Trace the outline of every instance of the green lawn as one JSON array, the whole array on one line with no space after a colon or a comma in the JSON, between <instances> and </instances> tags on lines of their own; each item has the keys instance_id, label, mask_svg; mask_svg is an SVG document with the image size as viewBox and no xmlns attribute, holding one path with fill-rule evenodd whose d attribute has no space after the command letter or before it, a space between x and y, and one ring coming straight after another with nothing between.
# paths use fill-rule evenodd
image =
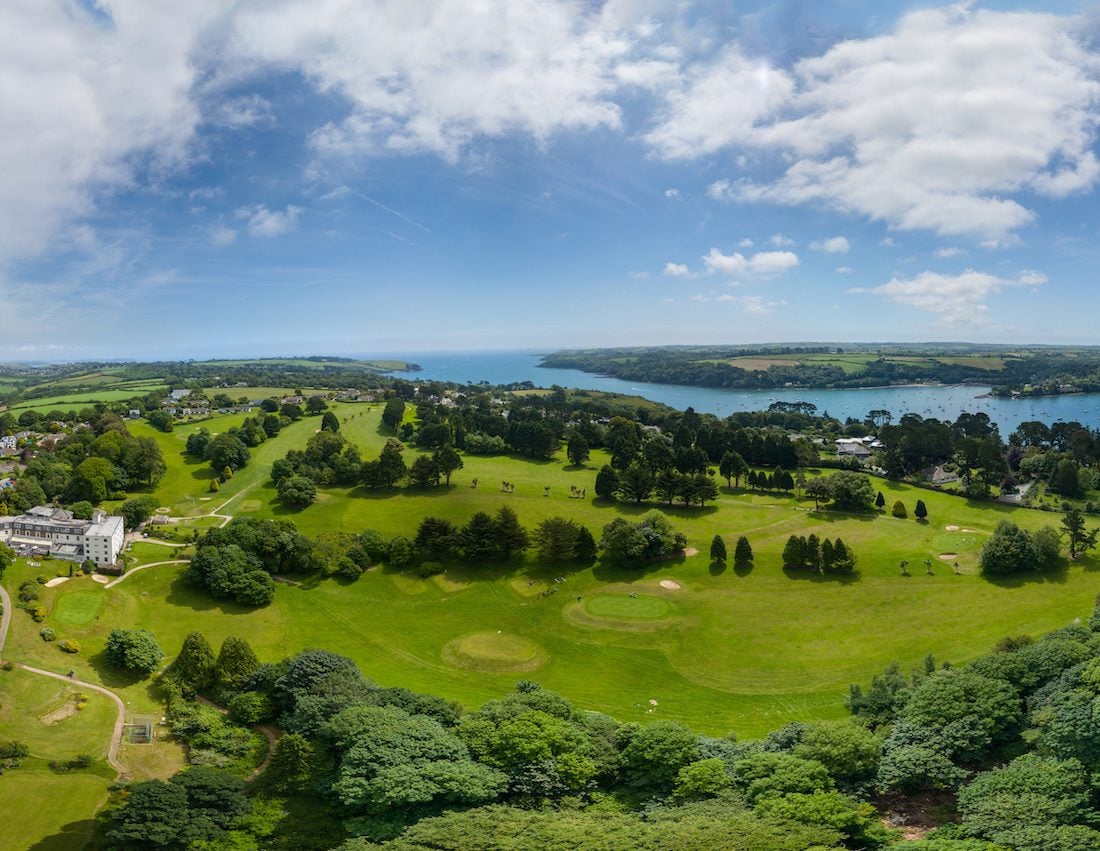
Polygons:
<instances>
[{"instance_id":1,"label":"green lawn","mask_svg":"<svg viewBox=\"0 0 1100 851\"><path fill-rule=\"evenodd\" d=\"M899 497L911 507L919 495L929 506L929 522L812 511L812 504L787 497L724 491L716 507L666 510L700 554L628 570L537 565L532 559L511 566L453 567L430 580L374 568L354 584L333 580L278 587L275 603L256 612L214 600L182 584L182 567L154 567L107 591L83 578L43 592L49 624L85 645L80 657L68 657L37 639L37 626L22 612L15 614L10 657L102 679L144 712L157 709L146 683L123 679L98 659L107 632L112 625L148 627L171 655L195 628L216 643L231 633L246 636L265 660L317 646L350 655L379 683L406 686L478 705L527 676L622 720L675 717L709 732L755 736L791 719L841 717L848 683L866 681L894 659L913 667L928 653L958 663L983 653L1004 635L1047 632L1089 612L1100 583L1095 561L1050 576L991 583L976 574L977 552L996 521L1009 516L1028 528L1057 523L1057 514L1018 510L876 480L890 504ZM412 534L419 519L428 514L463 522L475 511L511 505L528 527L556 513L586 524L596 533L616 515L637 516L652 507L602 503L591 498L595 470L605 459L597 453L586 468L503 457L467 457L450 488L369 492L358 488L327 489L305 511L286 511L266 479L269 463L308 440L319 420L310 417L255 450L253 461L216 496L243 516L291 518L307 535L374 528L386 534ZM779 557L788 534L842 537L859 555L859 573L844 580L783 572ZM203 473L180 455L184 431L156 437L174 449L160 502L180 508L207 510ZM338 406L343 432L372 458L387 438L378 425L380 407ZM747 534L757 556L752 571L715 570L704 556L715 533L724 535L731 550L737 535ZM67 595L103 594L99 617L85 624L61 623L76 606ZM179 557L169 550L145 544L144 562ZM569 484L589 489L588 499L570 499ZM227 416L207 424L214 431L240 420ZM5 580L16 589L22 569L16 567ZM901 577L897 565L908 558L912 576ZM514 493L501 493L500 481L514 483ZM935 576L924 575L924 560L932 562ZM661 587L662 579L675 580L680 589Z\"/></svg>"},{"instance_id":2,"label":"green lawn","mask_svg":"<svg viewBox=\"0 0 1100 851\"><path fill-rule=\"evenodd\" d=\"M88 692L86 708L65 717L60 717L73 710L73 698L78 690L70 685L16 669L0 672L0 738L26 742L32 755L21 767L0 775L0 812L5 813L1 844L5 848L30 848L63 851L84 846L94 828L93 815L106 799L108 786L115 776L102 760L90 769L64 773L55 772L47 766L50 760L69 760L82 753L103 760L115 718L115 707L106 697Z\"/></svg>"}]
</instances>

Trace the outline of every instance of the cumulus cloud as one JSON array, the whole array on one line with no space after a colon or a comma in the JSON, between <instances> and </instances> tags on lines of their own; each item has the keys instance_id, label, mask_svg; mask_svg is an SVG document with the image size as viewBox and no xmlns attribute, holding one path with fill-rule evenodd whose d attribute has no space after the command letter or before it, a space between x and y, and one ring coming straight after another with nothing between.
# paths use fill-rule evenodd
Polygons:
<instances>
[{"instance_id":1,"label":"cumulus cloud","mask_svg":"<svg viewBox=\"0 0 1100 851\"><path fill-rule=\"evenodd\" d=\"M668 158L689 158L711 153L731 145L751 142L759 130L758 123L771 121L776 111L789 101L795 84L789 75L771 68L764 62L747 58L735 45L730 45L713 63L686 68L677 85L665 93L666 101L655 126L646 135L646 141L660 154Z\"/></svg>"},{"instance_id":2,"label":"cumulus cloud","mask_svg":"<svg viewBox=\"0 0 1100 851\"><path fill-rule=\"evenodd\" d=\"M853 269L848 266L841 266L837 267L835 271L839 274L848 274L852 273Z\"/></svg>"},{"instance_id":3,"label":"cumulus cloud","mask_svg":"<svg viewBox=\"0 0 1100 851\"><path fill-rule=\"evenodd\" d=\"M794 205L816 203L886 222L893 227L998 238L1030 222L1035 214L1013 195L1032 191L1057 198L1092 186L1100 175L1100 163L1092 151L1100 92L1100 61L1082 42L1079 19L1048 14L983 10L962 4L908 13L890 34L838 43L821 56L800 61L790 74L747 60L732 47L707 68L686 72L682 87L671 93L660 121L646 137L657 152L667 158L699 157L729 146L759 148L783 155L784 172L773 181L719 181L711 186L711 197Z\"/></svg>"},{"instance_id":4,"label":"cumulus cloud","mask_svg":"<svg viewBox=\"0 0 1100 851\"><path fill-rule=\"evenodd\" d=\"M926 271L907 279L895 277L885 284L871 288L856 288L849 292L872 294L937 315L944 324L955 325L973 323L988 312L987 298L1009 288L1038 286L1047 282L1046 276L1030 269L1011 279L973 270L967 270L961 274L952 276Z\"/></svg>"},{"instance_id":5,"label":"cumulus cloud","mask_svg":"<svg viewBox=\"0 0 1100 851\"><path fill-rule=\"evenodd\" d=\"M620 127L620 108L613 98L623 84L615 70L630 54L632 38L604 26L597 13L584 14L574 3L533 1L468 3L464 0L440 0L429 4L392 0L288 0L278 3L250 4L235 17L234 49L246 60L301 72L321 90L341 96L350 105L350 114L317 130L312 141L320 151L358 156L383 151L429 151L454 160L475 139L517 131L543 141L561 130Z\"/></svg>"},{"instance_id":6,"label":"cumulus cloud","mask_svg":"<svg viewBox=\"0 0 1100 851\"><path fill-rule=\"evenodd\" d=\"M810 244L811 249L833 254L846 254L850 249L850 244L849 240L842 236L834 236L822 240L816 241Z\"/></svg>"},{"instance_id":7,"label":"cumulus cloud","mask_svg":"<svg viewBox=\"0 0 1100 851\"><path fill-rule=\"evenodd\" d=\"M750 248L754 246L754 240L750 238L742 238L738 243L738 247L743 248Z\"/></svg>"},{"instance_id":8,"label":"cumulus cloud","mask_svg":"<svg viewBox=\"0 0 1100 851\"><path fill-rule=\"evenodd\" d=\"M691 273L689 267L685 264L671 262L667 262L663 271L663 275L671 277L688 277Z\"/></svg>"},{"instance_id":9,"label":"cumulus cloud","mask_svg":"<svg viewBox=\"0 0 1100 851\"><path fill-rule=\"evenodd\" d=\"M779 251L757 252L747 257L738 252L731 255L726 255L716 248L712 248L702 259L704 269L708 272L733 276L745 274L760 275L772 275L786 271L799 265L799 258L795 253L787 251Z\"/></svg>"},{"instance_id":10,"label":"cumulus cloud","mask_svg":"<svg viewBox=\"0 0 1100 851\"><path fill-rule=\"evenodd\" d=\"M269 238L281 235L291 231L295 228L303 210L299 206L289 205L282 211L268 209L265 205L251 205L237 209L236 214L238 218L246 221L249 232L252 236L263 238Z\"/></svg>"},{"instance_id":11,"label":"cumulus cloud","mask_svg":"<svg viewBox=\"0 0 1100 851\"><path fill-rule=\"evenodd\" d=\"M794 245L795 241L787 237L780 233L776 233L769 238L769 243L776 247L789 247Z\"/></svg>"},{"instance_id":12,"label":"cumulus cloud","mask_svg":"<svg viewBox=\"0 0 1100 851\"><path fill-rule=\"evenodd\" d=\"M132 185L139 171L155 174L183 163L201 116L190 95L198 73L190 57L196 39L217 8L212 0L157 6L137 0L120 0L102 6L108 22L76 3L45 2L0 4L0 69L4 105L0 133L0 260L36 254L65 226L94 210L100 193Z\"/></svg>"},{"instance_id":13,"label":"cumulus cloud","mask_svg":"<svg viewBox=\"0 0 1100 851\"><path fill-rule=\"evenodd\" d=\"M933 251L933 255L939 259L948 259L960 256L966 253L965 249L955 246L939 247Z\"/></svg>"}]
</instances>

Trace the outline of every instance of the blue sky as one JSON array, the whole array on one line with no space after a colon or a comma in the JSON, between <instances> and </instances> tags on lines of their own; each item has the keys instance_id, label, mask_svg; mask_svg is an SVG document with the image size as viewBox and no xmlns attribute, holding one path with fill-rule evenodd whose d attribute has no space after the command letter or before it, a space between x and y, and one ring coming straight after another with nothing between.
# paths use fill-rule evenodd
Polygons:
<instances>
[{"instance_id":1,"label":"blue sky","mask_svg":"<svg viewBox=\"0 0 1100 851\"><path fill-rule=\"evenodd\" d=\"M1100 10L1095 3L679 2L675 0L436 0L248 0L176 4L131 0L47 0L0 9L0 358L164 357L825 340L1095 342L1099 248Z\"/></svg>"}]
</instances>

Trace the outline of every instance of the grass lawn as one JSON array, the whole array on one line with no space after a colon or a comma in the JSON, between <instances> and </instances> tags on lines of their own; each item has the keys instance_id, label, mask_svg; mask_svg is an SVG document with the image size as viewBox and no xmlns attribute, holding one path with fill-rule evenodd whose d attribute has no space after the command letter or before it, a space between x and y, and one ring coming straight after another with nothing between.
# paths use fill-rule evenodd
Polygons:
<instances>
[{"instance_id":1,"label":"grass lawn","mask_svg":"<svg viewBox=\"0 0 1100 851\"><path fill-rule=\"evenodd\" d=\"M103 761L115 718L114 705L105 697L90 691L85 708L77 712L73 701L78 688L17 669L6 671L0 670L0 738L20 740L28 745L32 755L21 767L0 775L0 812L5 813L2 844L6 848L30 848L63 851L84 846L94 829L93 815L106 800L108 787L115 775ZM69 760L80 754L89 754L101 761L88 770L60 773L48 768L50 760Z\"/></svg>"},{"instance_id":2,"label":"grass lawn","mask_svg":"<svg viewBox=\"0 0 1100 851\"><path fill-rule=\"evenodd\" d=\"M812 511L812 502L722 488L721 500L705 509L662 508L701 554L625 569L537 564L532 557L512 565L451 566L446 574L425 579L376 567L354 583L330 580L278 585L275 602L257 611L218 601L183 584L181 565L150 568L107 591L85 576L41 592L48 624L84 647L74 658L39 640L37 625L23 612L15 613L8 657L101 682L116 690L136 713L161 709L148 681L125 677L102 662L106 632L118 625L151 629L171 656L191 630L201 630L215 646L229 634L246 637L265 661L317 646L350 656L377 682L431 692L475 707L529 677L623 721L675 717L705 732L757 736L790 720L841 717L848 683L865 682L893 660L915 667L927 653L958 664L986 651L1003 635L1042 633L1088 614L1100 584L1100 562L1092 560L1050 575L991 582L977 575L977 552L997 521L1009 517L1030 529L1059 522L1056 514L1020 510L876 480L890 505L900 497L911 510L918 496L929 506L929 522ZM271 463L307 441L320 424L317 417L303 419L253 451L253 461L214 495L207 494L208 467L181 454L188 430L164 434L134 423L133 432L156 437L170 466L156 495L175 515L197 515L230 500L227 512L256 517L288 517L307 535L374 528L387 535L413 533L420 518L429 514L464 523L473 512L511 505L529 529L547 516L563 515L586 525L596 534L615 516L637 517L653 508L592 500L595 471L607 458L597 451L585 468L573 468L560 457L550 461L468 456L449 489L368 491L358 488L324 488L313 507L291 512L279 504L267 478ZM783 571L779 557L788 535L810 533L844 540L860 558L856 575L837 579ZM388 437L379 426L381 406L336 405L342 433L372 459ZM723 534L731 552L737 535L748 535L757 558L752 571L714 568L705 555L714 534ZM179 557L167 548L139 543L132 554L145 563ZM34 572L20 562L4 578L10 590ZM229 415L203 424L219 432L241 420ZM89 620L79 622L97 594L102 603ZM588 490L587 499L570 498L570 485ZM912 576L899 575L900 560L909 559ZM512 494L500 491L502 480L515 485Z\"/></svg>"}]
</instances>

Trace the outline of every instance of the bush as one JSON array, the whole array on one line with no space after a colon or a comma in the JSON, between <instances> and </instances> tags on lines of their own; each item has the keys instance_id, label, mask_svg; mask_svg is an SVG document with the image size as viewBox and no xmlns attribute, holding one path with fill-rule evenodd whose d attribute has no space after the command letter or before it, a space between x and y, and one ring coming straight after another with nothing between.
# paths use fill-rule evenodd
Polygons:
<instances>
[{"instance_id":1,"label":"bush","mask_svg":"<svg viewBox=\"0 0 1100 851\"><path fill-rule=\"evenodd\" d=\"M906 508L903 502L899 499L893 504L891 512L892 516L899 518L904 518L908 517Z\"/></svg>"},{"instance_id":2,"label":"bush","mask_svg":"<svg viewBox=\"0 0 1100 851\"><path fill-rule=\"evenodd\" d=\"M417 573L420 577L425 578L444 573L446 568L441 562L429 561L419 565L417 569Z\"/></svg>"},{"instance_id":3,"label":"bush","mask_svg":"<svg viewBox=\"0 0 1100 851\"><path fill-rule=\"evenodd\" d=\"M56 638L56 633L51 627L45 627L39 632L41 639L47 642L53 642Z\"/></svg>"},{"instance_id":4,"label":"bush","mask_svg":"<svg viewBox=\"0 0 1100 851\"><path fill-rule=\"evenodd\" d=\"M45 608L41 606L38 606L31 610L31 616L35 622L40 622L44 621L47 615Z\"/></svg>"},{"instance_id":5,"label":"bush","mask_svg":"<svg viewBox=\"0 0 1100 851\"><path fill-rule=\"evenodd\" d=\"M234 696L228 703L229 717L234 721L243 725L251 725L270 719L274 712L273 704L267 695L253 691L247 691Z\"/></svg>"},{"instance_id":6,"label":"bush","mask_svg":"<svg viewBox=\"0 0 1100 851\"><path fill-rule=\"evenodd\" d=\"M58 643L58 647L65 653L75 654L80 652L81 648L80 644L76 640L66 639Z\"/></svg>"}]
</instances>

